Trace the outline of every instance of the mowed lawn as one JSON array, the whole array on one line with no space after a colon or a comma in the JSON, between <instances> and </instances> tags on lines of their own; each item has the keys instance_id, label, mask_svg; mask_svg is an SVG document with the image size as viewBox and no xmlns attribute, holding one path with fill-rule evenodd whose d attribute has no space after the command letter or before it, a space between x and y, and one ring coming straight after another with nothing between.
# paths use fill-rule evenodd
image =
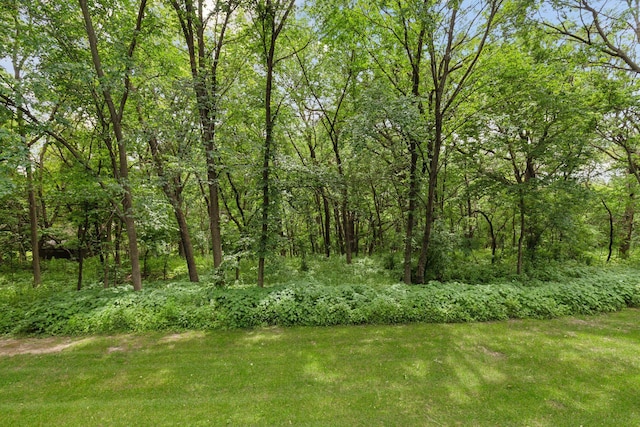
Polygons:
<instances>
[{"instance_id":1,"label":"mowed lawn","mask_svg":"<svg viewBox=\"0 0 640 427\"><path fill-rule=\"evenodd\" d=\"M241 330L222 332L104 336L80 338L18 339L0 338L0 426L161 426L165 425L366 426L640 426L640 310L630 309L602 316L470 324L375 326Z\"/></svg>"}]
</instances>

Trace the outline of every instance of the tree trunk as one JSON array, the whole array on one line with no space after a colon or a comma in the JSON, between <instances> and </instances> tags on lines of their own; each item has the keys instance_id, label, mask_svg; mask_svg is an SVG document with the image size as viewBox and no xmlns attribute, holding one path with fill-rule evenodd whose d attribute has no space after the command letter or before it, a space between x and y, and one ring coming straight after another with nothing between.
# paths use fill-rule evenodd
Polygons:
<instances>
[{"instance_id":1,"label":"tree trunk","mask_svg":"<svg viewBox=\"0 0 640 427\"><path fill-rule=\"evenodd\" d=\"M180 234L180 246L186 260L190 279L191 282L198 282L199 280L193 247L190 237L188 226L183 208L183 202L181 194L182 188L177 178L173 180L173 185L170 185L170 177L166 176L165 169L161 157L158 142L155 136L151 136L148 140L149 145L155 165L157 174L161 178L163 191L170 202L172 206Z\"/></svg>"},{"instance_id":2,"label":"tree trunk","mask_svg":"<svg viewBox=\"0 0 640 427\"><path fill-rule=\"evenodd\" d=\"M145 279L148 278L149 274L148 259L149 251L148 247L144 247L143 262L142 274Z\"/></svg>"},{"instance_id":3,"label":"tree trunk","mask_svg":"<svg viewBox=\"0 0 640 427\"><path fill-rule=\"evenodd\" d=\"M521 191L519 204L520 218L520 229L518 241L517 254L517 274L521 276L523 269L523 256L525 233L526 233L525 228L525 210L526 208L524 200L524 196Z\"/></svg>"},{"instance_id":4,"label":"tree trunk","mask_svg":"<svg viewBox=\"0 0 640 427\"><path fill-rule=\"evenodd\" d=\"M307 212L307 226L309 241L311 247L311 251L314 255L319 252L316 242L317 232L320 231L320 235L324 240L325 231L323 228L323 224L320 209L320 203L318 193L315 194L316 207L318 210L317 215L314 217L312 212Z\"/></svg>"},{"instance_id":5,"label":"tree trunk","mask_svg":"<svg viewBox=\"0 0 640 427\"><path fill-rule=\"evenodd\" d=\"M207 171L209 195L209 224L211 232L213 257L214 259L214 267L218 268L222 262L222 241L220 223L219 189L218 174L216 169L217 167L214 153L213 142L210 142L207 147Z\"/></svg>"},{"instance_id":6,"label":"tree trunk","mask_svg":"<svg viewBox=\"0 0 640 427\"><path fill-rule=\"evenodd\" d=\"M128 239L129 254L131 265L131 277L134 290L139 291L142 287L142 281L140 269L138 248L131 187L128 177L128 157L126 143L123 135L121 123L122 115L130 87L128 69L125 78L125 89L120 104L120 111L117 110L109 88L105 83L105 75L103 71L97 44L97 39L86 0L78 0L82 11L94 66L101 88L104 100L107 105L110 114L111 122L118 146L118 152L120 184L123 190L122 213ZM136 37L140 30L147 0L141 0L134 38L129 48L128 55L130 59L136 46Z\"/></svg>"},{"instance_id":7,"label":"tree trunk","mask_svg":"<svg viewBox=\"0 0 640 427\"><path fill-rule=\"evenodd\" d=\"M340 213L338 208L334 207L335 226L336 234L338 242L338 248L341 255L345 254L343 226L343 222L340 218Z\"/></svg>"},{"instance_id":8,"label":"tree trunk","mask_svg":"<svg viewBox=\"0 0 640 427\"><path fill-rule=\"evenodd\" d=\"M330 219L331 215L330 211L329 202L324 191L325 190L321 190L321 194L323 202L324 216L324 232L325 230L324 239L324 243L325 255L328 259L330 257L331 245L331 236Z\"/></svg>"},{"instance_id":9,"label":"tree trunk","mask_svg":"<svg viewBox=\"0 0 640 427\"><path fill-rule=\"evenodd\" d=\"M78 271L77 286L77 290L82 290L84 260L85 256L86 240L87 231L89 226L89 216L87 211L87 207L85 205L85 216L84 223L78 226L77 236L78 238Z\"/></svg>"},{"instance_id":10,"label":"tree trunk","mask_svg":"<svg viewBox=\"0 0 640 427\"><path fill-rule=\"evenodd\" d=\"M277 40L289 15L294 8L295 0L289 0L285 3L275 2L271 0L265 0L264 10L259 11L260 23L263 29L262 38L266 71L265 100L265 134L262 171L262 220L258 251L259 255L258 276L258 287L264 287L264 276L265 258L267 251L269 232L268 222L269 218L269 206L271 202L270 193L270 167L273 145L273 133L277 111L274 113L272 104L274 68L277 62L275 56ZM275 18L280 7L283 13L279 21Z\"/></svg>"},{"instance_id":11,"label":"tree trunk","mask_svg":"<svg viewBox=\"0 0 640 427\"><path fill-rule=\"evenodd\" d=\"M342 207L343 228L345 244L344 243L345 249L346 261L347 265L352 263L353 237L352 225L348 208L347 198L347 194L346 189L343 194L344 199Z\"/></svg>"},{"instance_id":12,"label":"tree trunk","mask_svg":"<svg viewBox=\"0 0 640 427\"><path fill-rule=\"evenodd\" d=\"M174 0L171 3L178 17L189 54L189 58L194 91L199 114L203 142L206 152L209 226L214 264L216 269L222 264L222 242L220 220L218 159L216 141L219 90L218 83L218 68L223 47L226 41L225 36L231 16L238 5L235 1L225 4L226 8L213 12L224 16L215 15L213 21L220 19L220 29L214 28L214 45L211 53L206 51L207 45L204 37L208 36L206 26L211 16L206 16L204 1L198 0L195 8L193 0L184 0L184 10L178 1Z\"/></svg>"},{"instance_id":13,"label":"tree trunk","mask_svg":"<svg viewBox=\"0 0 640 427\"><path fill-rule=\"evenodd\" d=\"M29 207L30 229L30 234L32 253L33 285L36 288L41 282L40 255L39 250L37 205L35 194L31 161L30 159L27 166L27 177L28 195Z\"/></svg>"},{"instance_id":14,"label":"tree trunk","mask_svg":"<svg viewBox=\"0 0 640 427\"><path fill-rule=\"evenodd\" d=\"M121 270L122 262L122 221L119 217L116 223L116 227L114 243L114 267L116 270L116 276L113 277L116 282L118 281L117 276L118 272Z\"/></svg>"},{"instance_id":15,"label":"tree trunk","mask_svg":"<svg viewBox=\"0 0 640 427\"><path fill-rule=\"evenodd\" d=\"M373 180L370 183L375 210L375 221L371 224L377 230L375 234L374 245L379 245L380 247L384 247L384 243L382 222L381 209L382 211L381 203L377 194Z\"/></svg>"},{"instance_id":16,"label":"tree trunk","mask_svg":"<svg viewBox=\"0 0 640 427\"><path fill-rule=\"evenodd\" d=\"M179 228L181 244L187 264L190 282L199 282L199 277L197 271L197 267L195 259L195 255L190 237L190 234L188 230L188 226L184 212L181 207L177 209L174 209L174 214Z\"/></svg>"},{"instance_id":17,"label":"tree trunk","mask_svg":"<svg viewBox=\"0 0 640 427\"><path fill-rule=\"evenodd\" d=\"M267 53L266 61L267 71L265 93L265 138L263 154L262 175L262 206L261 231L259 243L259 254L258 277L257 283L259 287L264 287L264 275L265 259L267 251L269 232L268 222L269 218L270 190L270 169L271 153L273 141L273 133L274 119L272 111L272 89L273 81L275 40L272 34L270 47Z\"/></svg>"},{"instance_id":18,"label":"tree trunk","mask_svg":"<svg viewBox=\"0 0 640 427\"><path fill-rule=\"evenodd\" d=\"M410 156L409 173L408 209L405 236L404 261L404 284L412 284L412 258L414 238L415 215L417 207L418 189L417 169L419 145L415 138L410 136L408 147ZM415 53L411 54L411 48L408 44L409 38L407 32L407 27L405 27L405 47L412 69L411 76L413 101L417 107L422 117L425 113L423 104L420 99L421 95L420 81L421 73L421 67L424 45L424 38L428 27L423 23L418 34Z\"/></svg>"},{"instance_id":19,"label":"tree trunk","mask_svg":"<svg viewBox=\"0 0 640 427\"><path fill-rule=\"evenodd\" d=\"M351 264L352 262L353 234L350 225L350 215L348 199L349 198L348 189L348 185L346 181L338 143L338 136L332 133L332 141L333 149L337 165L339 177L341 178L343 188L341 192L342 194L341 214L339 218L341 217L341 226L344 240L343 245L347 264Z\"/></svg>"},{"instance_id":20,"label":"tree trunk","mask_svg":"<svg viewBox=\"0 0 640 427\"><path fill-rule=\"evenodd\" d=\"M628 258L631 247L633 233L635 212L634 203L635 194L630 192L627 202L623 219L625 234L621 242L619 252L620 250L620 256L624 259Z\"/></svg>"},{"instance_id":21,"label":"tree trunk","mask_svg":"<svg viewBox=\"0 0 640 427\"><path fill-rule=\"evenodd\" d=\"M443 135L444 117L443 104L444 89L447 82L448 69L445 69L444 74L438 78L434 76L435 80L438 85L433 93L434 97L434 103L431 107L434 118L435 129L433 141L429 141L428 154L429 163L426 212L425 225L416 275L416 279L417 283L424 283L427 264L429 247L431 243L431 235L433 224L435 220L436 191L438 182L439 160L441 148L443 143ZM431 52L432 74L435 60L433 49ZM451 22L455 22L455 12ZM448 63L446 60L445 64L448 68Z\"/></svg>"},{"instance_id":22,"label":"tree trunk","mask_svg":"<svg viewBox=\"0 0 640 427\"><path fill-rule=\"evenodd\" d=\"M474 211L478 213L484 217L488 224L489 228L490 235L491 241L491 264L495 264L496 259L497 243L497 239L492 221L487 214L481 211Z\"/></svg>"},{"instance_id":23,"label":"tree trunk","mask_svg":"<svg viewBox=\"0 0 640 427\"><path fill-rule=\"evenodd\" d=\"M30 151L31 146L26 142L26 130L24 126L24 122L22 110L18 109L17 116L18 131L22 140L27 146L27 160L26 171L29 213L30 231L30 236L32 255L33 287L39 286L42 280L41 276L40 255L40 244L38 234L39 229L38 222L36 192L34 187L33 168ZM14 59L14 76L17 82L22 81L20 68Z\"/></svg>"},{"instance_id":24,"label":"tree trunk","mask_svg":"<svg viewBox=\"0 0 640 427\"><path fill-rule=\"evenodd\" d=\"M469 179L466 170L466 160L465 163L465 169L464 178L466 198L466 215L468 223L467 224L466 236L469 240L473 239L474 235L474 228L472 222L473 213L471 195L469 189Z\"/></svg>"},{"instance_id":25,"label":"tree trunk","mask_svg":"<svg viewBox=\"0 0 640 427\"><path fill-rule=\"evenodd\" d=\"M404 284L412 284L412 261L413 241L415 218L415 213L417 205L417 194L418 190L417 185L417 175L416 177L418 156L417 149L417 145L413 139L409 143L410 161L409 190L409 201L405 237L404 260Z\"/></svg>"},{"instance_id":26,"label":"tree trunk","mask_svg":"<svg viewBox=\"0 0 640 427\"><path fill-rule=\"evenodd\" d=\"M471 27L467 27L460 39L460 33L456 34L456 28L462 21L458 22L458 12L463 6L458 2L447 2L446 6L450 9L446 32L446 41L441 52L437 52L433 37L426 37L430 63L430 74L435 87L430 98L429 110L432 115L434 126L434 135L433 140L429 142L427 157L429 161L429 178L428 182L425 225L416 277L417 283L424 283L432 229L435 218L435 202L440 154L444 139L443 131L445 121L456 100L467 85L469 78L473 73L483 51L486 42L493 27L494 19L502 3L501 1L492 0L485 3L488 8L483 15L485 19L484 25L480 25L476 35L466 41L474 40L474 45L469 53L464 55L465 59L460 62L452 61L455 52L462 50L469 45L462 41L472 32ZM461 77L452 83L450 79L454 71ZM473 20L463 25L476 25L477 21Z\"/></svg>"},{"instance_id":27,"label":"tree trunk","mask_svg":"<svg viewBox=\"0 0 640 427\"><path fill-rule=\"evenodd\" d=\"M139 261L139 254L137 242L137 235L134 217L131 189L128 184L124 184L124 193L123 208L125 217L124 219L128 242L129 256L131 264L131 278L134 290L139 292L142 288L142 280ZM127 177L123 177L123 179L127 179Z\"/></svg>"},{"instance_id":28,"label":"tree trunk","mask_svg":"<svg viewBox=\"0 0 640 427\"><path fill-rule=\"evenodd\" d=\"M113 223L111 218L109 218L106 228L104 241L102 242L102 246L101 250L103 254L103 286L105 289L108 288L110 283L109 278L109 262L110 244L112 240L112 225Z\"/></svg>"},{"instance_id":29,"label":"tree trunk","mask_svg":"<svg viewBox=\"0 0 640 427\"><path fill-rule=\"evenodd\" d=\"M606 261L608 264L611 259L613 250L614 236L614 225L613 216L612 212L603 199L601 201L605 208L608 214L609 224L609 232L608 253Z\"/></svg>"},{"instance_id":30,"label":"tree trunk","mask_svg":"<svg viewBox=\"0 0 640 427\"><path fill-rule=\"evenodd\" d=\"M436 136L434 141L429 170L428 191L426 209L425 227L422 242L416 275L416 283L424 283L427 264L427 259L429 248L431 241L431 235L433 224L435 220L435 208L438 170L442 133L442 120L436 120Z\"/></svg>"},{"instance_id":31,"label":"tree trunk","mask_svg":"<svg viewBox=\"0 0 640 427\"><path fill-rule=\"evenodd\" d=\"M360 256L360 228L361 224L360 222L360 218L352 214L351 217L351 227L353 238L353 246L352 251L356 256Z\"/></svg>"}]
</instances>

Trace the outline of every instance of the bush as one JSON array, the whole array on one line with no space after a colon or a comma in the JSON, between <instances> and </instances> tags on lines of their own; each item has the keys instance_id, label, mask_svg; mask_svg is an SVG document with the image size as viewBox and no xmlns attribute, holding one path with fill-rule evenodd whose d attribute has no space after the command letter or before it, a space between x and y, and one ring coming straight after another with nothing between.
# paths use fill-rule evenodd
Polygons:
<instances>
[{"instance_id":1,"label":"bush","mask_svg":"<svg viewBox=\"0 0 640 427\"><path fill-rule=\"evenodd\" d=\"M516 282L475 285L454 282L446 283L432 282L423 286L391 285L322 285L315 282L296 285L282 285L270 288L220 288L210 284L173 283L155 287L149 286L140 292L134 292L130 286L104 290L98 287L83 290L14 294L0 302L0 333L27 335L70 335L100 333L248 328L265 325L309 325L386 324L416 322L461 322L502 320L510 318L533 318L544 319L573 314L591 314L619 310L625 307L640 307L640 278L637 272L594 271L590 275L581 273L563 282L537 282L526 284Z\"/></svg>"}]
</instances>

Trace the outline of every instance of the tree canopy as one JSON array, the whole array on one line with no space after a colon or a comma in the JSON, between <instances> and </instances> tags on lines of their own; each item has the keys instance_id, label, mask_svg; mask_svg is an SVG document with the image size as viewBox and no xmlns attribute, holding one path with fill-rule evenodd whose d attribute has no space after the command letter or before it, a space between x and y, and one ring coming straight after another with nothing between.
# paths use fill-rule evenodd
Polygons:
<instances>
[{"instance_id":1,"label":"tree canopy","mask_svg":"<svg viewBox=\"0 0 640 427\"><path fill-rule=\"evenodd\" d=\"M265 285L265 269L280 256L343 256L348 264L356 257L378 254L398 265L398 280L414 284L442 278L446 267L459 258L506 266L519 275L541 262L573 260L588 263L597 258L628 257L634 245L636 194L640 184L639 1L399 0L374 2L334 0L212 0L61 2L18 0L0 5L0 258L32 260L35 285L40 282L40 259L61 257L79 260L78 288L82 286L83 259L99 256L105 286L127 279L139 290L147 273L146 259L177 254L183 257L190 281L199 281L196 257L210 258L215 271L239 270L239 260L255 261L258 286Z\"/></svg>"}]
</instances>

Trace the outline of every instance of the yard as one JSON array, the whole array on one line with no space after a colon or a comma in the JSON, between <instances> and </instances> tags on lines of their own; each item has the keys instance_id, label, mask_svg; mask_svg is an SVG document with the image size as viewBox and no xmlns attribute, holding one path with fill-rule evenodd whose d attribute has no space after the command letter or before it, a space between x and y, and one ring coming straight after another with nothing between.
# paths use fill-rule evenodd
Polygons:
<instances>
[{"instance_id":1,"label":"yard","mask_svg":"<svg viewBox=\"0 0 640 427\"><path fill-rule=\"evenodd\" d=\"M515 320L486 323L371 326L303 327L201 332L132 334L105 336L0 339L0 426L75 426L98 425L121 426L200 425L439 426L623 426L640 425L640 309L626 309L616 313L545 320Z\"/></svg>"}]
</instances>

